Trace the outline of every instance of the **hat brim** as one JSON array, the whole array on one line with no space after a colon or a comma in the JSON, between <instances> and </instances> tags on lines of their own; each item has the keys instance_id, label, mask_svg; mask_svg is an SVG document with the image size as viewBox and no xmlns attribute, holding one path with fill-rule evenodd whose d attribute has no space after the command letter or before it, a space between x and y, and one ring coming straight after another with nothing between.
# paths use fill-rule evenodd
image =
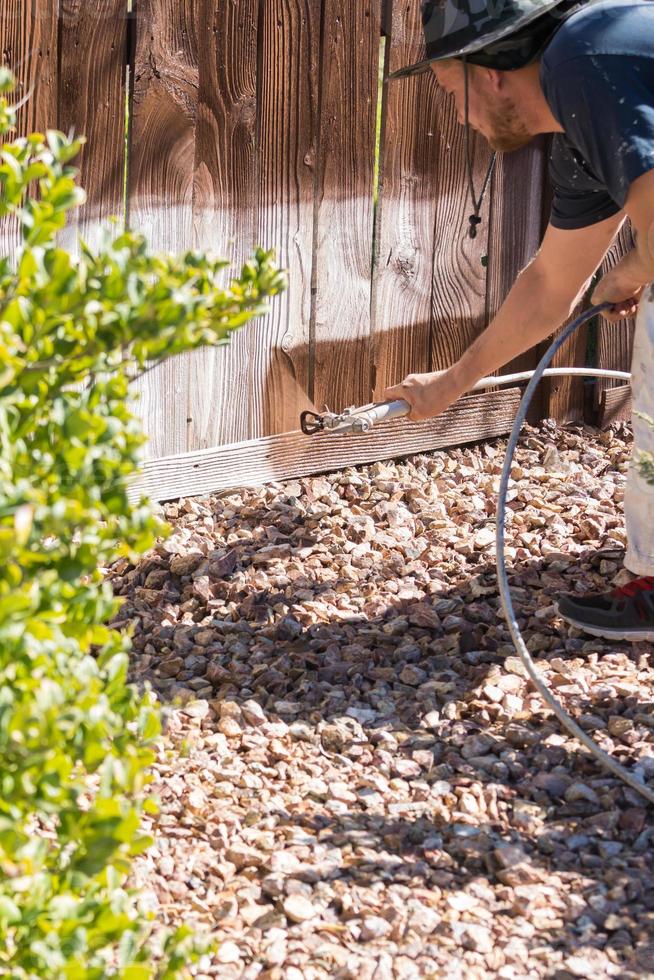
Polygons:
<instances>
[{"instance_id":1,"label":"hat brim","mask_svg":"<svg viewBox=\"0 0 654 980\"><path fill-rule=\"evenodd\" d=\"M421 74L429 70L432 63L442 59L438 58L433 58L431 59L427 59L393 72L387 76L387 80L395 80Z\"/></svg>"},{"instance_id":2,"label":"hat brim","mask_svg":"<svg viewBox=\"0 0 654 980\"><path fill-rule=\"evenodd\" d=\"M421 75L428 70L438 61L444 61L448 58L462 58L468 54L473 54L478 51L482 51L482 45L470 44L463 48L457 49L455 48L451 51L443 51L432 58L426 58L422 61L417 61L414 65L410 65L406 68L402 68L386 76L387 81L392 81L397 78L408 78L412 75Z\"/></svg>"},{"instance_id":3,"label":"hat brim","mask_svg":"<svg viewBox=\"0 0 654 980\"><path fill-rule=\"evenodd\" d=\"M486 39L483 44L478 42L469 44L462 47L452 45L449 49L445 46L438 54L392 73L387 76L388 80L394 80L400 78L408 77L427 72L432 64L443 60L463 57L467 55L476 53L483 49L488 42ZM510 34L510 29L505 32Z\"/></svg>"}]
</instances>

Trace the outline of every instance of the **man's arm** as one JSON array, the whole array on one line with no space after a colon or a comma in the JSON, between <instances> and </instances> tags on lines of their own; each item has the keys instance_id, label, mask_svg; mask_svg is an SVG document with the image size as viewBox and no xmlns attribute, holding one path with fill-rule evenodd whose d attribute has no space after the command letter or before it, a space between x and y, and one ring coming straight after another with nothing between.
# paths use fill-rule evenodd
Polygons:
<instances>
[{"instance_id":1,"label":"man's arm","mask_svg":"<svg viewBox=\"0 0 654 980\"><path fill-rule=\"evenodd\" d=\"M459 360L445 371L409 376L400 384L386 390L385 398L403 398L413 406L410 418L417 420L438 415L472 387L477 380L492 373L517 356L549 336L568 318L586 289L589 281L604 257L624 218L623 213L582 229L562 230L549 225L538 254L519 276L495 318Z\"/></svg>"},{"instance_id":2,"label":"man's arm","mask_svg":"<svg viewBox=\"0 0 654 980\"><path fill-rule=\"evenodd\" d=\"M645 284L654 281L654 169L634 181L630 188L624 209L630 219L637 245L611 270L602 279L594 291L592 299L593 303L609 302L616 303L637 294ZM616 314L610 314L608 319L620 319Z\"/></svg>"}]
</instances>

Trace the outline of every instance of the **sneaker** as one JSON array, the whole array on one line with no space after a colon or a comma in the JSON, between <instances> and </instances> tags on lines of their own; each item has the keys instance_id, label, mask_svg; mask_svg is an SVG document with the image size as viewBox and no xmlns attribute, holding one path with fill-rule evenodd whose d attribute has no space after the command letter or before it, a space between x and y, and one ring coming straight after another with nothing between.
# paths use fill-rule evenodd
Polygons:
<instances>
[{"instance_id":1,"label":"sneaker","mask_svg":"<svg viewBox=\"0 0 654 980\"><path fill-rule=\"evenodd\" d=\"M635 580L624 586L603 594L580 597L568 595L559 600L558 609L560 615L576 628L592 635L608 639L633 641L654 640L654 577L643 577Z\"/></svg>"}]
</instances>

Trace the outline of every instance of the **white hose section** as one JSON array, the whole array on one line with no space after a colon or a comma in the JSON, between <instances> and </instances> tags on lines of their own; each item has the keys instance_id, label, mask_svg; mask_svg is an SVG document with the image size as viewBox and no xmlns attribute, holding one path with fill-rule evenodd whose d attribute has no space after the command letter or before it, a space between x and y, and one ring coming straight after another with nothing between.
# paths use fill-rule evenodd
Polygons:
<instances>
[{"instance_id":1,"label":"white hose section","mask_svg":"<svg viewBox=\"0 0 654 980\"><path fill-rule=\"evenodd\" d=\"M412 407L404 398L384 402L372 403L340 414L326 413L323 417L325 430L335 433L340 432L350 432L367 433L378 423L408 416ZM540 377L580 376L618 380L629 382L631 375L627 372L613 370L569 367L547 369L541 373ZM490 376L478 380L469 391L476 391L501 385L511 384L531 380L536 372L531 370L506 375Z\"/></svg>"},{"instance_id":2,"label":"white hose section","mask_svg":"<svg viewBox=\"0 0 654 980\"><path fill-rule=\"evenodd\" d=\"M622 371L581 367L547 368L540 377L556 377L567 376L588 377L621 380L627 383L632 379L630 373ZM512 374L486 377L479 380L471 390L479 390L491 387L525 381L529 381L536 372L529 370Z\"/></svg>"},{"instance_id":3,"label":"white hose section","mask_svg":"<svg viewBox=\"0 0 654 980\"><path fill-rule=\"evenodd\" d=\"M533 395L542 376L586 374L590 376L617 378L628 381L631 376L624 372L579 368L544 369L567 337L579 326L600 310L595 307L569 325L561 336L553 342L536 371L524 372L531 380L523 396L508 444L499 488L496 533L497 561L497 574L501 602L514 645L531 681L564 728L577 738L602 765L648 801L654 805L654 792L601 748L574 720L553 695L542 679L523 639L517 623L510 592L505 555L505 528L507 493L512 463L519 436ZM517 375L500 378L484 378L475 387L488 387L498 383L506 383L506 378L519 378Z\"/></svg>"}]
</instances>

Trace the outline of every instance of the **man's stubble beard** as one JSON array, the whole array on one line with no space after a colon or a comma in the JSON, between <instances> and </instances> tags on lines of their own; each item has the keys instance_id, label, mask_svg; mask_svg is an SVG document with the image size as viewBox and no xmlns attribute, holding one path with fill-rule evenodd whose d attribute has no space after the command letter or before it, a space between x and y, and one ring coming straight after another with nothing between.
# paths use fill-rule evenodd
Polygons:
<instances>
[{"instance_id":1,"label":"man's stubble beard","mask_svg":"<svg viewBox=\"0 0 654 980\"><path fill-rule=\"evenodd\" d=\"M514 102L506 96L498 106L497 100L485 100L487 139L493 150L504 153L516 151L529 143L533 138L519 118Z\"/></svg>"}]
</instances>

